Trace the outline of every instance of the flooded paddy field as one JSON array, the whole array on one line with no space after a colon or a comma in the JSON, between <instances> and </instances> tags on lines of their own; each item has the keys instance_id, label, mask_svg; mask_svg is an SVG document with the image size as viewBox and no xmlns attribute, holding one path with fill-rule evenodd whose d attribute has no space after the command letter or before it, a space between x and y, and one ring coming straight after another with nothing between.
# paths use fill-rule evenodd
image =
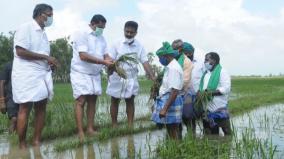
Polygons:
<instances>
[{"instance_id":1,"label":"flooded paddy field","mask_svg":"<svg viewBox=\"0 0 284 159\"><path fill-rule=\"evenodd\" d=\"M76 127L74 117L72 93L70 94L70 88L66 89L64 85L59 85L58 96L50 104L47 111L46 124L43 134L43 145L39 148L29 147L28 151L22 151L17 148L17 137L7 133L7 120L5 116L0 117L1 130L0 141L0 158L76 158L80 159L93 158L166 158L166 156L174 158L192 158L193 155L197 158L281 158L284 154L284 108L283 104L273 104L276 103L283 103L284 89L281 85L284 81L281 77L280 79L233 79L232 83L233 85L229 106L230 111L232 114L231 120L234 128L234 135L230 138L224 137L221 132L219 136L204 136L202 132L202 127L198 127L197 135L194 137L186 132L186 128L184 128L182 141L178 143L165 141L166 135L165 130L158 130L150 120L150 112L151 105L148 101L148 89L151 84L142 85L143 88L139 96L135 99L136 106L135 109L135 125L133 131L126 127L126 122L125 103L121 102L118 118L120 122L118 129L112 129L110 125L110 116L109 111L110 99L104 95L98 101L95 122L97 128L101 133L97 137L89 138L82 145L78 142L76 134ZM29 122L28 139L31 139L33 119L31 114Z\"/></svg>"}]
</instances>

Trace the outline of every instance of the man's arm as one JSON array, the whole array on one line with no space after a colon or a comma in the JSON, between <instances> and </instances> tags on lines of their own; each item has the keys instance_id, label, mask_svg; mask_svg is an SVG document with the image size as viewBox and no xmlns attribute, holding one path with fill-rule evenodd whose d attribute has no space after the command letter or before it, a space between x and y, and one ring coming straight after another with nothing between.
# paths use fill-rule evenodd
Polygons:
<instances>
[{"instance_id":1,"label":"man's arm","mask_svg":"<svg viewBox=\"0 0 284 159\"><path fill-rule=\"evenodd\" d=\"M18 56L27 60L47 60L50 65L53 65L58 66L58 64L57 60L53 57L37 53L33 52L30 51L19 46L16 46L16 52Z\"/></svg>"},{"instance_id":2,"label":"man's arm","mask_svg":"<svg viewBox=\"0 0 284 159\"><path fill-rule=\"evenodd\" d=\"M148 62L149 61L145 62L144 61L143 65L145 72L149 75L151 80L154 81L155 81L155 77L150 65Z\"/></svg>"},{"instance_id":3,"label":"man's arm","mask_svg":"<svg viewBox=\"0 0 284 159\"><path fill-rule=\"evenodd\" d=\"M104 60L112 60L110 61L114 60L108 55L110 54L104 54Z\"/></svg>"},{"instance_id":4,"label":"man's arm","mask_svg":"<svg viewBox=\"0 0 284 159\"><path fill-rule=\"evenodd\" d=\"M166 103L162 110L160 111L159 116L161 117L165 117L168 111L168 110L172 104L175 100L178 94L179 90L172 88L169 98Z\"/></svg>"},{"instance_id":5,"label":"man's arm","mask_svg":"<svg viewBox=\"0 0 284 159\"><path fill-rule=\"evenodd\" d=\"M102 64L108 66L112 64L113 64L112 60L108 59L102 60L90 55L91 54L89 54L85 52L79 52L80 59L83 61L85 61L91 63L98 64Z\"/></svg>"},{"instance_id":6,"label":"man's arm","mask_svg":"<svg viewBox=\"0 0 284 159\"><path fill-rule=\"evenodd\" d=\"M229 93L231 88L231 81L230 76L226 71L222 69L221 72L220 76L220 80L218 86L216 90L211 92L212 94L212 96L217 96L224 95Z\"/></svg>"}]
</instances>

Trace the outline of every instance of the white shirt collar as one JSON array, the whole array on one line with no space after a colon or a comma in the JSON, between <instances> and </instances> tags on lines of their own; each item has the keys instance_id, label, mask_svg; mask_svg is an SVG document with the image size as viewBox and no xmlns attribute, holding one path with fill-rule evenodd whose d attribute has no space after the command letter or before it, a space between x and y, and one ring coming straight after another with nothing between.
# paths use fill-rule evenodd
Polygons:
<instances>
[{"instance_id":1,"label":"white shirt collar","mask_svg":"<svg viewBox=\"0 0 284 159\"><path fill-rule=\"evenodd\" d=\"M86 28L87 33L92 34L94 31L93 30L89 25L88 28Z\"/></svg>"},{"instance_id":2,"label":"white shirt collar","mask_svg":"<svg viewBox=\"0 0 284 159\"><path fill-rule=\"evenodd\" d=\"M134 42L130 45L124 40L123 41L124 44L126 45L133 46L137 46L138 44L137 45L137 41L138 40L134 39Z\"/></svg>"},{"instance_id":3,"label":"white shirt collar","mask_svg":"<svg viewBox=\"0 0 284 159\"><path fill-rule=\"evenodd\" d=\"M42 29L38 23L37 24L36 20L33 20L32 22L32 26L34 30L39 30L44 31L44 29Z\"/></svg>"}]
</instances>

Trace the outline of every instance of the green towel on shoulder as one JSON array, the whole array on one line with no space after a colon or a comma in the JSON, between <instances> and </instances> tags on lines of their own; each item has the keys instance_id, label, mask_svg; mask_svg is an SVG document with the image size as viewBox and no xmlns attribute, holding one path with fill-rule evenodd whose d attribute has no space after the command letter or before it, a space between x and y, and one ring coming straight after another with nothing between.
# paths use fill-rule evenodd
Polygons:
<instances>
[{"instance_id":1,"label":"green towel on shoulder","mask_svg":"<svg viewBox=\"0 0 284 159\"><path fill-rule=\"evenodd\" d=\"M179 64L180 64L183 69L184 66L184 60L185 56L184 53L181 53L181 54L177 60Z\"/></svg>"},{"instance_id":2,"label":"green towel on shoulder","mask_svg":"<svg viewBox=\"0 0 284 159\"><path fill-rule=\"evenodd\" d=\"M212 72L210 78L206 89L211 91L215 91L216 90L219 83L221 70L222 68L220 64L216 65L216 66ZM204 91L203 88L204 84L204 80L205 74L208 72L206 71L202 76L200 83L199 88L200 91Z\"/></svg>"}]
</instances>

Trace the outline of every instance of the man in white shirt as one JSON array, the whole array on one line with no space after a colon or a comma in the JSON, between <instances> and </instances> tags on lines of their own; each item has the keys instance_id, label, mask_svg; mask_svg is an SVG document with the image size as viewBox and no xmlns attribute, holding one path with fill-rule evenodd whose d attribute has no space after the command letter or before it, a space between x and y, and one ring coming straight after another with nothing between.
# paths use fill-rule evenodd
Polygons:
<instances>
[{"instance_id":1,"label":"man in white shirt","mask_svg":"<svg viewBox=\"0 0 284 159\"><path fill-rule=\"evenodd\" d=\"M158 127L165 126L168 134L171 139L181 139L181 134L179 126L181 125L182 115L183 99L181 95L181 91L183 86L183 70L180 64L174 58L177 51L172 49L172 48L168 42L163 42L163 46L155 53L159 58L160 63L165 66L163 78L161 86L159 90L159 95L155 101L154 108L151 119L156 123Z\"/></svg>"},{"instance_id":2,"label":"man in white shirt","mask_svg":"<svg viewBox=\"0 0 284 159\"><path fill-rule=\"evenodd\" d=\"M188 131L191 129L193 134L195 134L196 130L196 124L193 110L193 106L197 91L198 91L199 87L200 80L202 76L204 71L203 68L203 64L195 59L194 53L195 49L191 44L187 42L183 42L182 49L187 58L191 60L193 64L193 68L191 74L191 80L188 87L187 94L185 94L184 98L183 117L183 121L186 126Z\"/></svg>"},{"instance_id":3,"label":"man in white shirt","mask_svg":"<svg viewBox=\"0 0 284 159\"><path fill-rule=\"evenodd\" d=\"M106 24L106 20L101 14L97 14L92 17L90 24L87 29L82 31L76 31L72 37L73 57L71 63L71 71L70 75L73 92L73 96L75 99L75 112L76 122L78 130L78 134L81 141L84 139L83 123L84 105L87 101L87 108L86 112L87 116L87 135L95 135L94 124L94 117L95 113L97 96L101 95L102 91L101 84L101 72L104 65L108 66L114 63L106 52L106 42L102 34Z\"/></svg>"},{"instance_id":4,"label":"man in white shirt","mask_svg":"<svg viewBox=\"0 0 284 159\"><path fill-rule=\"evenodd\" d=\"M127 75L127 79L122 78L115 72L111 75L110 75L106 93L111 96L111 103L110 110L112 121L112 126L116 128L117 124L118 107L119 105L120 99L125 99L126 105L126 109L128 124L130 127L133 125L134 113L134 99L136 95L138 95L139 86L137 76L138 78L138 67L136 63L122 63L120 66L124 69ZM137 59L143 65L145 72L149 75L152 80L154 80L154 75L148 62L148 58L143 46L135 39L137 33L138 25L135 21L129 21L125 23L124 30L125 39L122 40L114 44L111 48L109 53L112 59L116 60L120 57L127 54L131 54L131 56Z\"/></svg>"},{"instance_id":5,"label":"man in white shirt","mask_svg":"<svg viewBox=\"0 0 284 159\"><path fill-rule=\"evenodd\" d=\"M218 54L214 52L206 53L204 64L206 71L201 78L199 92L206 91L212 94L212 98L209 102L206 107L208 111L206 117L203 121L203 125L206 133L215 134L219 134L219 127L221 127L225 135L231 135L230 119L228 109L227 110L228 104L228 99L231 87L231 80L230 76L225 69L221 67L219 63L220 59Z\"/></svg>"},{"instance_id":6,"label":"man in white shirt","mask_svg":"<svg viewBox=\"0 0 284 159\"><path fill-rule=\"evenodd\" d=\"M13 100L19 104L19 109L17 123L17 130L19 138L19 144L20 148L26 148L26 134L29 111L28 103L34 102L35 118L35 127L33 141L33 146L39 146L40 142L41 133L44 126L44 121L46 109L47 98L51 99L53 92L53 86L51 74L51 67L57 66L58 62L55 58L50 56L50 46L44 28L49 26L52 24L53 14L53 10L51 6L46 4L37 4L33 12L33 21L21 25L16 31L14 39L14 59L12 71L12 84Z\"/></svg>"}]
</instances>

